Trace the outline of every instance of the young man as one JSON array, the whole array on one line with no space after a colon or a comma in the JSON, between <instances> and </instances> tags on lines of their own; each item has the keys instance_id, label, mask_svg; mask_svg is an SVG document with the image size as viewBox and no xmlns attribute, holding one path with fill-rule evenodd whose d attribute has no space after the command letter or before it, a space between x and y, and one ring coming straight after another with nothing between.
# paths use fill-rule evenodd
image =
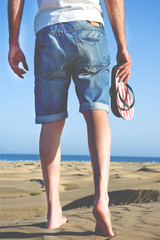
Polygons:
<instances>
[{"instance_id":1,"label":"young man","mask_svg":"<svg viewBox=\"0 0 160 240\"><path fill-rule=\"evenodd\" d=\"M59 227L68 221L62 214L59 196L60 160L61 156L60 149L60 139L67 114L67 98L71 76L75 84L77 94L80 104L80 111L83 115L86 121L88 134L88 141L92 164L94 178L95 192L95 198L93 212L96 222L96 231L101 232L106 236L114 237L111 224L108 206L109 201L108 194L108 189L110 158L111 132L107 116L109 105L109 59L107 39L103 25L103 20L101 6L99 0L38 0L38 5L39 9L35 19L36 46L35 47L35 91L36 123L42 123L40 139L40 153L41 163L47 198L48 208L46 228L50 229ZM128 80L130 76L131 59L127 50L124 26L124 0L104 0L116 40L118 49L117 56L117 62L120 80ZM24 70L19 68L18 64L21 62L26 70L29 70L25 58L19 44L19 32L23 8L24 4L24 0L8 0L9 22L9 62L12 69L19 77L23 78Z\"/></svg>"}]
</instances>

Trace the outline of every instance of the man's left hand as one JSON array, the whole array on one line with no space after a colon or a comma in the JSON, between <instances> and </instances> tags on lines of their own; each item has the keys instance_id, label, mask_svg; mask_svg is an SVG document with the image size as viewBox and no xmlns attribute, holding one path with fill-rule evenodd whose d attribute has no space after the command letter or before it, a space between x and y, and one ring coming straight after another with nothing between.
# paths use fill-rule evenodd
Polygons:
<instances>
[{"instance_id":1,"label":"man's left hand","mask_svg":"<svg viewBox=\"0 0 160 240\"><path fill-rule=\"evenodd\" d=\"M28 67L27 62L26 64L26 59L23 53L18 44L15 45L10 45L9 53L8 57L9 63L12 69L19 77L23 79L24 78L23 74L27 73L23 69L18 66L21 61L25 70L29 70Z\"/></svg>"}]
</instances>

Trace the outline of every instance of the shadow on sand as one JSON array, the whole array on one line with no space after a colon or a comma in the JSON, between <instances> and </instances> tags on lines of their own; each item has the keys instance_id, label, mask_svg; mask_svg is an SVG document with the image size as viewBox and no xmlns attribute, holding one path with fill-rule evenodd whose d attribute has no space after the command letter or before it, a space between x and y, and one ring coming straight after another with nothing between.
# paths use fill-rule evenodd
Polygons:
<instances>
[{"instance_id":1,"label":"shadow on sand","mask_svg":"<svg viewBox=\"0 0 160 240\"><path fill-rule=\"evenodd\" d=\"M16 232L10 231L12 232L0 232L0 238L3 239L15 239L13 238L20 239L32 239L36 238L36 240L43 239L48 236L52 237L57 236L76 236L83 237L88 236L93 237L94 237L94 235L96 240L96 235L95 232L91 231L78 232L68 231L59 232L53 233L54 232L48 233L44 232L38 233L32 233ZM104 238L107 240L112 239L110 238Z\"/></svg>"}]
</instances>

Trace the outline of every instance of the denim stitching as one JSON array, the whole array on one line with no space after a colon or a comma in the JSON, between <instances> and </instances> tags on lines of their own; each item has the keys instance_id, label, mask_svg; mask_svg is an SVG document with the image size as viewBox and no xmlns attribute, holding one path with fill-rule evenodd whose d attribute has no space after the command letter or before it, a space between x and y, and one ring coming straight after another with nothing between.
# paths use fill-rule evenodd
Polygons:
<instances>
[{"instance_id":1,"label":"denim stitching","mask_svg":"<svg viewBox=\"0 0 160 240\"><path fill-rule=\"evenodd\" d=\"M51 29L48 31L53 34L63 32L71 32L79 30L85 30L98 31L104 34L105 34L105 30L103 30L96 28L97 29L89 28L74 28L76 29L67 30L63 31L65 30L61 31L63 30L59 31L54 31ZM47 27L51 27L49 26L42 28L36 35L36 36L41 32L42 34L44 30L45 31L47 28Z\"/></svg>"}]
</instances>

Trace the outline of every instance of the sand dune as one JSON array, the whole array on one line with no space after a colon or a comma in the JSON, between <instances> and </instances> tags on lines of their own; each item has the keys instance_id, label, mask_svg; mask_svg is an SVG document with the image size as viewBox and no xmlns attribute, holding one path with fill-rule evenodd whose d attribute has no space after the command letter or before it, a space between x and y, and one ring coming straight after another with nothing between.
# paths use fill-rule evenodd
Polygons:
<instances>
[{"instance_id":1,"label":"sand dune","mask_svg":"<svg viewBox=\"0 0 160 240\"><path fill-rule=\"evenodd\" d=\"M142 168L137 170L137 171L141 171L153 173L160 173L160 171L158 171L145 167Z\"/></svg>"},{"instance_id":2,"label":"sand dune","mask_svg":"<svg viewBox=\"0 0 160 240\"><path fill-rule=\"evenodd\" d=\"M53 230L47 230L44 228L46 219L46 200L43 180L39 162L0 162L0 239L44 239L48 240L52 239L79 240L83 238L87 240L93 240L107 239L103 237L96 236L94 232L95 222L92 215L93 197L94 190L93 185L92 171L90 162L62 162L61 167L60 193L64 214L68 219L68 223L59 229ZM117 235L114 240L160 240L160 220L159 216L160 206L160 164L156 163L120 163L116 162L111 164L110 179L109 187L110 207L113 228Z\"/></svg>"},{"instance_id":3,"label":"sand dune","mask_svg":"<svg viewBox=\"0 0 160 240\"><path fill-rule=\"evenodd\" d=\"M127 205L132 203L136 204L141 203L155 202L160 201L160 192L157 190L120 190L122 191L117 191L109 192L110 205ZM94 195L90 195L90 196L85 197L74 201L70 203L63 207L64 212L66 210L67 210L85 207L93 207L93 201Z\"/></svg>"}]
</instances>

